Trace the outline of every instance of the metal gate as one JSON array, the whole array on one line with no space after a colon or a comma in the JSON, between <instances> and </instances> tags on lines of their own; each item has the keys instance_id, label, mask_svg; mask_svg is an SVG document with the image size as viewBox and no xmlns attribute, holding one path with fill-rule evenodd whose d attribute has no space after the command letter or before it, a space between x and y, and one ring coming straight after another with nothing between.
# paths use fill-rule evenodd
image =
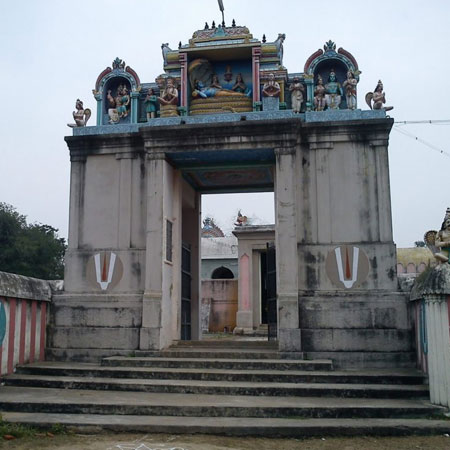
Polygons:
<instances>
[{"instance_id":1,"label":"metal gate","mask_svg":"<svg viewBox=\"0 0 450 450\"><path fill-rule=\"evenodd\" d=\"M268 340L277 340L277 330L278 326L277 321L277 297L276 274L276 253L274 244L267 244L266 263L267 271L266 269L267 291L267 307L268 313L267 317L268 323Z\"/></svg>"},{"instance_id":2,"label":"metal gate","mask_svg":"<svg viewBox=\"0 0 450 450\"><path fill-rule=\"evenodd\" d=\"M181 271L182 269L181 302L181 340L191 340L191 265L191 248L189 244L183 243L182 246L182 264Z\"/></svg>"}]
</instances>

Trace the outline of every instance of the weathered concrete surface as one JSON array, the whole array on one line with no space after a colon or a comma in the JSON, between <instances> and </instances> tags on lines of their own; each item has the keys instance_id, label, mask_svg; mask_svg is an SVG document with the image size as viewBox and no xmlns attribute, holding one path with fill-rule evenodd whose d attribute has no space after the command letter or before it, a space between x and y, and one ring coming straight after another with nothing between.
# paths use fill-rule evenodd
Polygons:
<instances>
[{"instance_id":1,"label":"weathered concrete surface","mask_svg":"<svg viewBox=\"0 0 450 450\"><path fill-rule=\"evenodd\" d=\"M56 291L59 287L58 282L42 280L4 272L0 272L0 296L14 298L47 301L51 301L52 295L52 289Z\"/></svg>"},{"instance_id":2,"label":"weathered concrete surface","mask_svg":"<svg viewBox=\"0 0 450 450\"><path fill-rule=\"evenodd\" d=\"M392 232L388 158L388 138L394 120L363 114L357 120L339 120L339 114L331 121L307 121L297 118L206 124L188 124L140 128L132 133L67 137L72 163L70 217L66 280L66 294L79 294L93 300L89 306L79 298L69 308L100 308L99 289L87 279L87 262L97 252L117 252L125 267L121 280L105 292L105 301L111 296L132 295L143 296L138 348L142 350L166 348L181 336L181 243L186 240L192 247L192 293L191 314L193 339L200 336L199 264L200 193L182 179L184 158L202 165L206 156L228 155L223 164L234 165L231 156L237 152L250 158L252 153L268 149L271 155L276 211L275 239L277 248L279 347L281 351L302 352L305 345L310 350L350 352L356 349L374 354L387 344L393 353L410 352L406 301L397 299L396 258ZM328 292L336 291L336 298L354 291L333 286L325 267L326 256L339 245L356 246L368 256L369 274L358 288L358 304L348 321L344 316L351 308L342 297L334 306L329 303ZM125 336L121 329L130 325L130 315L124 315L122 323L118 312L105 314L105 322L89 323L89 327L111 342L98 348L109 348L116 339L120 348L134 350L137 343L134 332ZM71 314L61 308L62 319L54 318L68 330L55 332L54 347L63 349L66 344L74 345L79 335L75 324L82 326L83 314ZM259 314L253 307L259 303L249 295L249 304L238 310L238 327L251 328ZM167 261L167 221L171 222L173 261ZM322 343L310 336L322 334L325 327L332 335L334 329L339 337L335 342L329 337ZM117 320L115 334L99 330L112 320ZM311 299L308 309L301 305L301 296L306 291ZM136 308L132 314L135 323L140 324ZM323 301L325 306L316 309L313 303ZM376 299L379 294L384 295L383 306ZM91 347L88 337L82 343ZM302 323L310 327L302 331ZM373 361L370 357L358 361ZM384 328L390 332L375 331Z\"/></svg>"},{"instance_id":3,"label":"weathered concrete surface","mask_svg":"<svg viewBox=\"0 0 450 450\"><path fill-rule=\"evenodd\" d=\"M450 264L446 263L445 264L441 264L432 269L425 271L422 275L417 278L415 283L411 292L411 300L416 300L421 299L427 296L440 295L447 296L445 295L450 295Z\"/></svg>"}]
</instances>

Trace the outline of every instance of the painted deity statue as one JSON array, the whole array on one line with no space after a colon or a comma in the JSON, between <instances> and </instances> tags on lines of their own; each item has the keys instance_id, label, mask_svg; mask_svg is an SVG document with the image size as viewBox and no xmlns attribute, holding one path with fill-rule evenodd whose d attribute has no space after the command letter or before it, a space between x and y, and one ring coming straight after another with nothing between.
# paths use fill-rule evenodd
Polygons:
<instances>
[{"instance_id":1,"label":"painted deity statue","mask_svg":"<svg viewBox=\"0 0 450 450\"><path fill-rule=\"evenodd\" d=\"M178 89L175 87L174 82L172 78L168 78L166 82L166 86L161 95L158 99L159 103L164 106L169 105L177 105L178 103Z\"/></svg>"},{"instance_id":2,"label":"painted deity statue","mask_svg":"<svg viewBox=\"0 0 450 450\"><path fill-rule=\"evenodd\" d=\"M154 118L156 117L156 115L158 99L154 92L153 88L149 88L147 92L146 99L145 97L144 102L146 113L147 121L149 121Z\"/></svg>"},{"instance_id":3,"label":"painted deity statue","mask_svg":"<svg viewBox=\"0 0 450 450\"><path fill-rule=\"evenodd\" d=\"M318 74L317 83L317 84L314 91L314 106L316 111L323 111L325 107L325 88L323 84L323 80L321 76L319 75Z\"/></svg>"},{"instance_id":4,"label":"painted deity statue","mask_svg":"<svg viewBox=\"0 0 450 450\"><path fill-rule=\"evenodd\" d=\"M128 110L130 102L130 96L127 87L124 85L119 85L115 99L112 95L112 91L108 89L107 95L107 99L109 103L108 114L110 118L109 123L113 124L117 124L121 118L125 118L128 114Z\"/></svg>"},{"instance_id":5,"label":"painted deity statue","mask_svg":"<svg viewBox=\"0 0 450 450\"><path fill-rule=\"evenodd\" d=\"M351 110L355 110L357 105L357 85L358 81L352 71L349 70L347 73L347 79L344 81L343 86L345 92L347 104L347 108Z\"/></svg>"},{"instance_id":6,"label":"painted deity statue","mask_svg":"<svg viewBox=\"0 0 450 450\"><path fill-rule=\"evenodd\" d=\"M336 110L339 109L343 94L341 84L337 81L336 74L333 69L332 69L329 75L327 84L325 86L325 101L328 109Z\"/></svg>"},{"instance_id":7,"label":"painted deity statue","mask_svg":"<svg viewBox=\"0 0 450 450\"><path fill-rule=\"evenodd\" d=\"M303 101L304 86L300 83L300 81L299 77L294 77L293 82L289 87L289 91L291 92L291 100L292 108L294 113L300 113Z\"/></svg>"},{"instance_id":8,"label":"painted deity statue","mask_svg":"<svg viewBox=\"0 0 450 450\"><path fill-rule=\"evenodd\" d=\"M81 127L87 126L86 125L88 121L91 116L91 110L87 108L85 109L84 110L83 103L80 99L77 99L75 105L76 111L73 111L73 116L75 123L71 124L67 124L67 125L72 128Z\"/></svg>"},{"instance_id":9,"label":"painted deity statue","mask_svg":"<svg viewBox=\"0 0 450 450\"><path fill-rule=\"evenodd\" d=\"M231 90L235 92L245 94L249 98L252 94L251 89L247 88L246 84L245 84L241 73L237 73L236 79L235 83L231 89Z\"/></svg>"},{"instance_id":10,"label":"painted deity statue","mask_svg":"<svg viewBox=\"0 0 450 450\"><path fill-rule=\"evenodd\" d=\"M450 213L448 212L440 230L437 234L435 240L435 246L441 250L434 255L436 259L441 262L449 262L450 250Z\"/></svg>"},{"instance_id":11,"label":"painted deity statue","mask_svg":"<svg viewBox=\"0 0 450 450\"><path fill-rule=\"evenodd\" d=\"M432 252L437 261L442 264L445 263L450 263L450 208L447 208L445 217L439 232L432 230L425 233L424 240L428 247Z\"/></svg>"},{"instance_id":12,"label":"painted deity statue","mask_svg":"<svg viewBox=\"0 0 450 450\"><path fill-rule=\"evenodd\" d=\"M262 92L264 97L279 97L280 93L280 85L275 80L275 75L271 72L268 76L268 81L264 84Z\"/></svg>"},{"instance_id":13,"label":"painted deity statue","mask_svg":"<svg viewBox=\"0 0 450 450\"><path fill-rule=\"evenodd\" d=\"M194 85L194 89L192 93L193 98L203 97L201 98L218 97L235 97L240 95L245 96L248 91L245 84L242 79L242 76L238 77L240 81L237 81L231 90L223 88L220 84L219 79L217 75L213 74L211 78L211 83L209 87L205 87L204 83L200 80L195 80Z\"/></svg>"},{"instance_id":14,"label":"painted deity statue","mask_svg":"<svg viewBox=\"0 0 450 450\"><path fill-rule=\"evenodd\" d=\"M371 92L367 93L365 98L368 105L371 109L378 110L383 109L388 112L394 108L391 106L383 106L386 102L385 96L385 92L383 90L383 83L379 80L375 89L373 93ZM372 104L373 101L373 106Z\"/></svg>"}]
</instances>

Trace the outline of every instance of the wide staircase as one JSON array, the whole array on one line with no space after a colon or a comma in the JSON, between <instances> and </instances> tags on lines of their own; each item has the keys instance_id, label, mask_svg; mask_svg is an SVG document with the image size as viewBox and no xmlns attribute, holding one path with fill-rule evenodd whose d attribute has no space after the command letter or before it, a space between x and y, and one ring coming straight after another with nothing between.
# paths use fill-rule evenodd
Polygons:
<instances>
[{"instance_id":1,"label":"wide staircase","mask_svg":"<svg viewBox=\"0 0 450 450\"><path fill-rule=\"evenodd\" d=\"M291 359L278 352L275 345L267 342L217 341L181 343L163 352L138 352L127 357L107 357L98 364L70 362L45 362L18 367L16 373L4 378L0 393L0 407L3 420L45 427L59 424L85 432L104 430L135 432L202 433L233 435L288 436L294 437L367 434L388 435L446 433L450 432L450 421L444 420L444 410L429 403L427 386L423 375L413 370L377 370L351 371L333 370L332 361Z\"/></svg>"}]
</instances>

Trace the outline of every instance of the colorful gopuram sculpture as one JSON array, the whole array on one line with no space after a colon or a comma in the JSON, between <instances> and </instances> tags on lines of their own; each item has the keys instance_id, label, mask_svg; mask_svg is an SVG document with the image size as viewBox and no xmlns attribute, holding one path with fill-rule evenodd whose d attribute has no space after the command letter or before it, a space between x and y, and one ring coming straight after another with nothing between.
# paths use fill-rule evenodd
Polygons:
<instances>
[{"instance_id":1,"label":"colorful gopuram sculpture","mask_svg":"<svg viewBox=\"0 0 450 450\"><path fill-rule=\"evenodd\" d=\"M75 123L71 124L67 124L68 126L72 128L79 127L85 127L88 121L91 116L91 110L87 108L85 109L84 110L83 102L79 99L77 99L75 105L76 111L73 111L73 116Z\"/></svg>"},{"instance_id":2,"label":"colorful gopuram sculpture","mask_svg":"<svg viewBox=\"0 0 450 450\"><path fill-rule=\"evenodd\" d=\"M374 92L367 93L365 98L368 105L371 109L378 110L383 109L388 112L394 108L391 106L382 106L386 103L385 94L383 87L383 83L379 80L375 89Z\"/></svg>"},{"instance_id":3,"label":"colorful gopuram sculpture","mask_svg":"<svg viewBox=\"0 0 450 450\"><path fill-rule=\"evenodd\" d=\"M450 263L450 208L447 208L446 212L440 231L431 230L425 233L424 240L428 247L432 252L437 261L442 264L445 263Z\"/></svg>"},{"instance_id":4,"label":"colorful gopuram sculpture","mask_svg":"<svg viewBox=\"0 0 450 450\"><path fill-rule=\"evenodd\" d=\"M292 116L311 111L357 110L357 86L361 72L355 59L349 52L341 48L336 51L336 44L331 40L307 59L303 73L289 74L283 63L283 45L287 35L280 32L274 42L267 42L265 35L261 41L254 38L246 26L236 26L234 19L231 26L205 24L204 29L195 32L187 44L180 44L175 51L166 43L161 44L164 73L156 77L154 82L141 84L137 73L118 58L99 75L93 92L97 102L97 125L116 125L138 123L152 123L154 119L163 118L231 113L291 111ZM392 107L384 106L385 100L382 83L380 81L373 93L366 94L366 101L371 109L389 111ZM85 126L87 117L78 111L74 126Z\"/></svg>"}]
</instances>

